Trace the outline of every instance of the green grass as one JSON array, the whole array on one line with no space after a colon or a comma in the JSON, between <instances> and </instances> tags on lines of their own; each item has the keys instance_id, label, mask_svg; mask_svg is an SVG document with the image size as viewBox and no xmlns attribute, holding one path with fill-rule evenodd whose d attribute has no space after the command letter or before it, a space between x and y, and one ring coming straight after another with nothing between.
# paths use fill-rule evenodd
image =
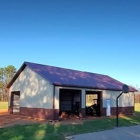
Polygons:
<instances>
[{"instance_id":1,"label":"green grass","mask_svg":"<svg viewBox=\"0 0 140 140\"><path fill-rule=\"evenodd\" d=\"M135 111L136 111L140 112L140 103L135 103Z\"/></svg>"},{"instance_id":2,"label":"green grass","mask_svg":"<svg viewBox=\"0 0 140 140\"><path fill-rule=\"evenodd\" d=\"M8 102L0 102L0 109L8 109Z\"/></svg>"},{"instance_id":3,"label":"green grass","mask_svg":"<svg viewBox=\"0 0 140 140\"><path fill-rule=\"evenodd\" d=\"M116 119L114 118L100 118L100 119L88 121L83 121L83 124L76 125L72 125L68 124L69 125L65 125L53 124L55 125L49 124L36 124L21 126L15 126L7 128L0 129L0 139L5 140L46 140L64 140L64 137L68 135L78 134L92 132L105 130L114 128L116 124ZM140 124L140 104L137 104L136 107L136 115L125 117L124 116L119 118L119 126L128 126L133 125Z\"/></svg>"},{"instance_id":4,"label":"green grass","mask_svg":"<svg viewBox=\"0 0 140 140\"><path fill-rule=\"evenodd\" d=\"M54 124L56 125L46 124L38 124L23 126L16 126L8 128L2 129L0 129L0 139L9 140L28 140L26 139L33 140L63 140L65 136L69 135L85 133L97 131L108 129L109 129L113 128L115 124L114 123L114 119L111 119L110 118L103 120L105 119L94 121L87 121L82 125L60 125Z\"/></svg>"}]
</instances>

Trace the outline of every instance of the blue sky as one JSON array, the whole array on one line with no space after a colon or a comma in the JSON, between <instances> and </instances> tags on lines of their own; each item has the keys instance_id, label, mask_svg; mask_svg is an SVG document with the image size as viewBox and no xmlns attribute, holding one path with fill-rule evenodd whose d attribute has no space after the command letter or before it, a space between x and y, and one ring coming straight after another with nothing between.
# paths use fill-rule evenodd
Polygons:
<instances>
[{"instance_id":1,"label":"blue sky","mask_svg":"<svg viewBox=\"0 0 140 140\"><path fill-rule=\"evenodd\" d=\"M88 71L90 72L106 74L127 84L136 86L136 85L140 86L140 15L140 0L0 0L0 48L1 52L0 57L0 67L4 67L8 65L13 65L18 69L22 64L25 61L40 63L50 65L79 70Z\"/></svg>"}]
</instances>

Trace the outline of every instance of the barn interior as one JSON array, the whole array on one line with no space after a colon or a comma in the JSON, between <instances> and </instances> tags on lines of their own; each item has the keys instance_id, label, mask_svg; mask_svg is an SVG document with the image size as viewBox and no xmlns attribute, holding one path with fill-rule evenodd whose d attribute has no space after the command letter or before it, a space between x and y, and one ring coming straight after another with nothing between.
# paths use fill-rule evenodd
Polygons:
<instances>
[{"instance_id":1,"label":"barn interior","mask_svg":"<svg viewBox=\"0 0 140 140\"><path fill-rule=\"evenodd\" d=\"M99 91L86 91L86 117L96 117L101 116L101 110L100 112L101 108L101 100L102 102L101 97L101 92Z\"/></svg>"},{"instance_id":2,"label":"barn interior","mask_svg":"<svg viewBox=\"0 0 140 140\"><path fill-rule=\"evenodd\" d=\"M59 99L60 97L59 108L59 113L60 119L66 119L79 118L79 112L81 105L80 107L80 102L81 90L64 89L63 89L60 89L60 94Z\"/></svg>"},{"instance_id":3,"label":"barn interior","mask_svg":"<svg viewBox=\"0 0 140 140\"><path fill-rule=\"evenodd\" d=\"M17 92L12 92L11 95L11 103L10 103L12 107L12 113L15 114L19 114L20 110L20 92L16 91Z\"/></svg>"}]
</instances>

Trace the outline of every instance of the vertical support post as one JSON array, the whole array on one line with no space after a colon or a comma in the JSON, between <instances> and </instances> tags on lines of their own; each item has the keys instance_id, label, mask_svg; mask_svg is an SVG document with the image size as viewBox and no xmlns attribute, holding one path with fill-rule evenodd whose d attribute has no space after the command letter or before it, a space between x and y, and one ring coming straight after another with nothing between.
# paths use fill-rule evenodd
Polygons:
<instances>
[{"instance_id":1,"label":"vertical support post","mask_svg":"<svg viewBox=\"0 0 140 140\"><path fill-rule=\"evenodd\" d=\"M14 94L15 93L11 92L10 93L9 106L9 113L12 114L13 112L13 104Z\"/></svg>"},{"instance_id":2,"label":"vertical support post","mask_svg":"<svg viewBox=\"0 0 140 140\"><path fill-rule=\"evenodd\" d=\"M116 127L118 127L118 117L119 119L118 113L119 115L118 106L118 101L119 97L124 93L122 91L121 93L116 99Z\"/></svg>"},{"instance_id":3,"label":"vertical support post","mask_svg":"<svg viewBox=\"0 0 140 140\"><path fill-rule=\"evenodd\" d=\"M53 93L54 91L53 96L53 120L59 120L60 119L59 116L59 99L60 89L59 91L55 85L54 84L54 88Z\"/></svg>"},{"instance_id":4,"label":"vertical support post","mask_svg":"<svg viewBox=\"0 0 140 140\"><path fill-rule=\"evenodd\" d=\"M80 95L81 93L81 96L80 101L81 99L80 104L81 108L80 109L79 117L81 118L85 118L85 90L82 89Z\"/></svg>"},{"instance_id":5,"label":"vertical support post","mask_svg":"<svg viewBox=\"0 0 140 140\"><path fill-rule=\"evenodd\" d=\"M104 114L102 113L103 103L103 94L101 90L99 93L100 106L100 114L99 112L100 117Z\"/></svg>"},{"instance_id":6,"label":"vertical support post","mask_svg":"<svg viewBox=\"0 0 140 140\"><path fill-rule=\"evenodd\" d=\"M55 84L53 87L53 107L52 116L52 120L55 120Z\"/></svg>"}]
</instances>

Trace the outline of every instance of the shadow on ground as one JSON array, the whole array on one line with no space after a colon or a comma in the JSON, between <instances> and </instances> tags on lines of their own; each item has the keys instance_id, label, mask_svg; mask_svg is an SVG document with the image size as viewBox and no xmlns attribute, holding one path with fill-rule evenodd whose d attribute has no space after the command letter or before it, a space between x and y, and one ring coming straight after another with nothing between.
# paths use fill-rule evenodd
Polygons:
<instances>
[{"instance_id":1,"label":"shadow on ground","mask_svg":"<svg viewBox=\"0 0 140 140\"><path fill-rule=\"evenodd\" d=\"M14 120L14 115L10 115L11 120L15 121L15 123L16 125L11 127L5 128L1 128L0 131L0 139L9 140L28 140L26 139L35 140L64 140L66 136L78 134L93 132L101 131L105 130L112 129L116 126L116 118L114 117L109 117L101 118L94 120L76 120L80 122L76 124L75 120L60 122L62 121L58 122L52 123L44 121L40 121L28 118L30 123L34 123L36 124L21 125L22 120L23 121L27 121L28 119L24 117L20 116L20 117ZM140 112L136 110L135 115L127 116L121 116L119 119L119 126L128 126L140 124ZM4 116L0 116L0 119L3 118L5 118L7 120L6 116L2 115ZM17 123L19 120L20 124ZM0 120L1 123L2 120Z\"/></svg>"}]
</instances>

